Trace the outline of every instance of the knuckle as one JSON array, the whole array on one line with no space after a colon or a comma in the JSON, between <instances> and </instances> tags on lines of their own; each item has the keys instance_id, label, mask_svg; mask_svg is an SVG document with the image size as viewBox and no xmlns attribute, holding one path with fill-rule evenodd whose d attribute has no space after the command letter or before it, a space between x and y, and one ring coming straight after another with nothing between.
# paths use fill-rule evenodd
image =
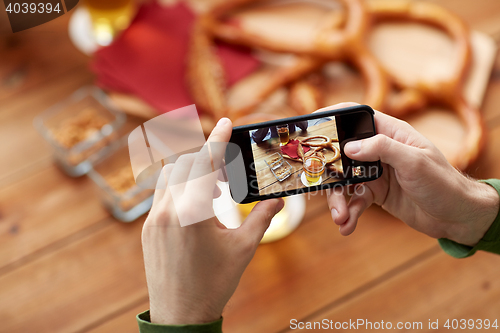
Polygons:
<instances>
[{"instance_id":1,"label":"knuckle","mask_svg":"<svg viewBox=\"0 0 500 333\"><path fill-rule=\"evenodd\" d=\"M200 152L196 158L195 163L198 165L210 165L211 163L211 159L210 155L206 152Z\"/></svg>"},{"instance_id":2,"label":"knuckle","mask_svg":"<svg viewBox=\"0 0 500 333\"><path fill-rule=\"evenodd\" d=\"M240 250L242 253L243 254L248 254L246 255L253 253L256 249L261 239L255 239L258 237L248 237L244 239L243 239L240 244Z\"/></svg>"},{"instance_id":3,"label":"knuckle","mask_svg":"<svg viewBox=\"0 0 500 333\"><path fill-rule=\"evenodd\" d=\"M408 129L412 128L413 130L413 128L407 121L400 119L398 119L398 122L401 128Z\"/></svg>"},{"instance_id":4,"label":"knuckle","mask_svg":"<svg viewBox=\"0 0 500 333\"><path fill-rule=\"evenodd\" d=\"M409 161L408 166L408 172L411 174L416 175L422 170L426 168L428 164L429 158L427 155L427 153L422 150L418 149L418 150L414 152L413 156L412 161Z\"/></svg>"},{"instance_id":5,"label":"knuckle","mask_svg":"<svg viewBox=\"0 0 500 333\"><path fill-rule=\"evenodd\" d=\"M168 225L172 219L172 213L169 209L168 207L162 207L158 209L151 210L144 224L143 229L143 235L151 230L149 227L160 226Z\"/></svg>"},{"instance_id":6,"label":"knuckle","mask_svg":"<svg viewBox=\"0 0 500 333\"><path fill-rule=\"evenodd\" d=\"M187 153L189 154L184 154L179 156L176 161L175 163L176 165L185 164L189 162L193 157L193 154Z\"/></svg>"},{"instance_id":7,"label":"knuckle","mask_svg":"<svg viewBox=\"0 0 500 333\"><path fill-rule=\"evenodd\" d=\"M195 220L197 216L196 211L194 208L189 205L177 205L176 210L177 215L180 221L187 221L191 222Z\"/></svg>"},{"instance_id":8,"label":"knuckle","mask_svg":"<svg viewBox=\"0 0 500 333\"><path fill-rule=\"evenodd\" d=\"M169 220L170 218L170 212L167 208L163 208L163 206L161 210L160 208L155 215L155 219L156 219L161 222L164 222Z\"/></svg>"},{"instance_id":9,"label":"knuckle","mask_svg":"<svg viewBox=\"0 0 500 333\"><path fill-rule=\"evenodd\" d=\"M174 165L171 163L167 164L162 167L162 172L166 174L167 174L173 169Z\"/></svg>"},{"instance_id":10,"label":"knuckle","mask_svg":"<svg viewBox=\"0 0 500 333\"><path fill-rule=\"evenodd\" d=\"M377 134L375 137L374 144L374 148L378 150L379 151L385 151L389 148L390 142L390 140L388 140L388 137L382 134Z\"/></svg>"}]
</instances>

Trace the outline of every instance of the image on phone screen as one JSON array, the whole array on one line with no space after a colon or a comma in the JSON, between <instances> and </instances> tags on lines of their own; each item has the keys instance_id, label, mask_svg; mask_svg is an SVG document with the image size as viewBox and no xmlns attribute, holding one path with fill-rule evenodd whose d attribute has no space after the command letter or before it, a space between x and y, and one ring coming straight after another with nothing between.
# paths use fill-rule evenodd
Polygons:
<instances>
[{"instance_id":1,"label":"image on phone screen","mask_svg":"<svg viewBox=\"0 0 500 333\"><path fill-rule=\"evenodd\" d=\"M251 142L251 146L259 196L280 192L289 191L301 188L336 182L343 179L343 168L336 120L335 116L286 123L252 130L248 132Z\"/></svg>"},{"instance_id":2,"label":"image on phone screen","mask_svg":"<svg viewBox=\"0 0 500 333\"><path fill-rule=\"evenodd\" d=\"M344 154L344 147L348 142L367 138L376 134L374 119L374 111L368 106L359 105L347 108L327 110L311 114L234 127L226 155L226 167L231 195L236 202L246 203L276 197L290 196L296 194L317 191L323 189L375 180L383 173L380 161L360 161L352 160Z\"/></svg>"}]
</instances>

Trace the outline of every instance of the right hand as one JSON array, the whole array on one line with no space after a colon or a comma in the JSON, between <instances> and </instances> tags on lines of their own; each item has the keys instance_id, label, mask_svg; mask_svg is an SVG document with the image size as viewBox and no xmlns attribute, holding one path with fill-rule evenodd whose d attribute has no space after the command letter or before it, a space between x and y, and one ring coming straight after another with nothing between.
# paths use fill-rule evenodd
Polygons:
<instances>
[{"instance_id":1,"label":"right hand","mask_svg":"<svg viewBox=\"0 0 500 333\"><path fill-rule=\"evenodd\" d=\"M358 218L372 203L376 203L389 213L405 222L409 226L434 238L447 238L462 244L473 246L482 238L493 222L499 210L499 197L495 189L488 185L469 179L449 164L444 155L427 139L406 122L376 111L375 122L378 134L370 138L347 143L344 149L345 154L350 158L361 161L371 161L382 160L383 174L379 179L358 185L348 204L341 187L329 191L328 202L334 222L339 225L341 235L349 235L355 230ZM354 103L343 103L334 107L338 108L357 105Z\"/></svg>"}]
</instances>

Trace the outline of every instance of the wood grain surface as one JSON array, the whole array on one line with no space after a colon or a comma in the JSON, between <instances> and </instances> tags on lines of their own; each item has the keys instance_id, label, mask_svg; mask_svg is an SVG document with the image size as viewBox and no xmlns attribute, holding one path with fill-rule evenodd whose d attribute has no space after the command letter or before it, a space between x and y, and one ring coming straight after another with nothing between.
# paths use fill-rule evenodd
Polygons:
<instances>
[{"instance_id":1,"label":"wood grain surface","mask_svg":"<svg viewBox=\"0 0 500 333\"><path fill-rule=\"evenodd\" d=\"M145 280L140 239L143 217L128 225L118 222L103 208L93 183L86 177L75 179L65 176L52 162L50 150L32 126L33 117L82 86L92 83L93 77L87 66L89 59L74 49L67 35L68 14L44 25L10 36L0 34L0 210L0 332L138 332L134 315L148 308L148 296ZM313 321L325 318L337 321L361 318L377 321L423 321L452 318L500 319L500 285L498 281L500 257L481 252L465 260L457 260L443 254L436 241L413 230L378 207L372 207L361 217L357 231L349 237L341 237L331 219L324 193L311 193L308 199L305 219L295 232L280 241L260 246L224 313L224 332L290 332L290 320ZM488 143L480 158L468 171L471 176L481 178L500 177L500 57L497 57L486 91L482 108L488 130ZM488 35L500 44L500 0L434 0L463 17L471 27ZM140 120L130 119L128 127L134 127Z\"/></svg>"}]
</instances>

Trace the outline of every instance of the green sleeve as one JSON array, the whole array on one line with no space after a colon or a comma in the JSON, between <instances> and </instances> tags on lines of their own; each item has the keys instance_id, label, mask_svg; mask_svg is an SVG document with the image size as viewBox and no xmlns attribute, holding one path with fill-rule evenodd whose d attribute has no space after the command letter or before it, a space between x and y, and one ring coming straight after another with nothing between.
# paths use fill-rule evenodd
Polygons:
<instances>
[{"instance_id":1,"label":"green sleeve","mask_svg":"<svg viewBox=\"0 0 500 333\"><path fill-rule=\"evenodd\" d=\"M456 258L465 258L473 255L476 251L480 250L498 254L500 254L500 211L491 226L482 239L473 247L457 243L451 240L442 238L438 240L441 247L446 253ZM500 194L500 179L489 179L487 180L480 180L480 181L490 185Z\"/></svg>"},{"instance_id":2,"label":"green sleeve","mask_svg":"<svg viewBox=\"0 0 500 333\"><path fill-rule=\"evenodd\" d=\"M195 325L168 325L154 324L150 322L150 315L149 310L144 312L137 315L137 319L140 333L222 333L222 318L216 321L210 323Z\"/></svg>"}]
</instances>

